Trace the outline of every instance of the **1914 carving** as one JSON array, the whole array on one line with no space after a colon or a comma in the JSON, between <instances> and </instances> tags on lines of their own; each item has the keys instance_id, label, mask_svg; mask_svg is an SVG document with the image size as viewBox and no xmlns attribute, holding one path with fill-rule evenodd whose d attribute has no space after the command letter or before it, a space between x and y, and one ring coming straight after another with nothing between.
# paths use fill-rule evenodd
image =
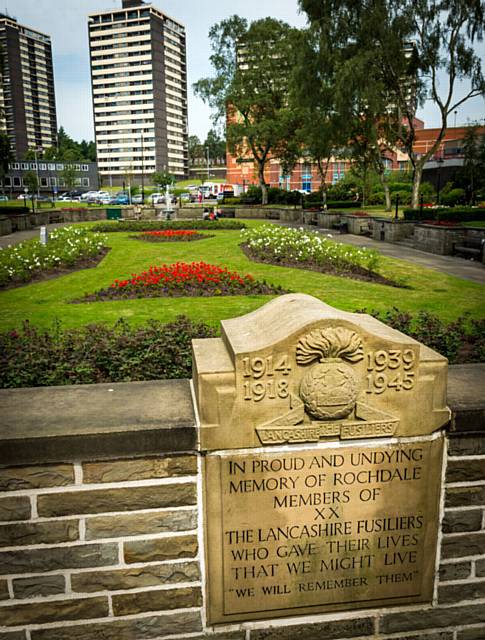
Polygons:
<instances>
[{"instance_id":1,"label":"1914 carving","mask_svg":"<svg viewBox=\"0 0 485 640\"><path fill-rule=\"evenodd\" d=\"M276 299L247 316L222 322L222 338L194 342L194 379L201 425L201 447L207 450L326 440L413 435L428 435L447 422L449 415L445 402L446 384L446 359L401 333L391 329L369 316L338 311L308 295L290 294Z\"/></svg>"}]
</instances>

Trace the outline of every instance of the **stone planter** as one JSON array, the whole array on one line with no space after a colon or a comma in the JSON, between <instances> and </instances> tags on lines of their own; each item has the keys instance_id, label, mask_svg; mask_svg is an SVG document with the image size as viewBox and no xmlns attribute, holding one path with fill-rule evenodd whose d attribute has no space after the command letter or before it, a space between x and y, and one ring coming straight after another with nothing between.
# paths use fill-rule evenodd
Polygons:
<instances>
[{"instance_id":1,"label":"stone planter","mask_svg":"<svg viewBox=\"0 0 485 640\"><path fill-rule=\"evenodd\" d=\"M12 224L9 218L7 217L1 217L0 220L0 235L8 235L12 233Z\"/></svg>"},{"instance_id":2,"label":"stone planter","mask_svg":"<svg viewBox=\"0 0 485 640\"><path fill-rule=\"evenodd\" d=\"M367 216L345 215L341 215L341 223L347 224L347 229L349 233L356 235L362 235L367 233L371 233L372 227L373 218Z\"/></svg>"},{"instance_id":3,"label":"stone planter","mask_svg":"<svg viewBox=\"0 0 485 640\"><path fill-rule=\"evenodd\" d=\"M386 241L391 243L398 242L413 235L416 226L416 222L411 222L386 218L375 218L372 227L372 236L374 240Z\"/></svg>"},{"instance_id":4,"label":"stone planter","mask_svg":"<svg viewBox=\"0 0 485 640\"><path fill-rule=\"evenodd\" d=\"M453 245L459 242L464 238L465 230L460 227L441 227L432 225L420 224L415 226L414 237L414 245L416 249L440 255L453 255Z\"/></svg>"},{"instance_id":5,"label":"stone planter","mask_svg":"<svg viewBox=\"0 0 485 640\"><path fill-rule=\"evenodd\" d=\"M340 225L341 215L340 213L330 213L325 211L323 212L317 212L317 226L327 229L335 229Z\"/></svg>"}]
</instances>

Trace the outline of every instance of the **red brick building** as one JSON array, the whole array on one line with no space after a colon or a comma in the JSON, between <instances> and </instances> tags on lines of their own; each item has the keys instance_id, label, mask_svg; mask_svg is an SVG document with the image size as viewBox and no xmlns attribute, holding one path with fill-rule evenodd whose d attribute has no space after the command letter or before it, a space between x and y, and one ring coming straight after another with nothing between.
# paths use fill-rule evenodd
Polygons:
<instances>
[{"instance_id":1,"label":"red brick building","mask_svg":"<svg viewBox=\"0 0 485 640\"><path fill-rule=\"evenodd\" d=\"M290 190L307 190L314 191L318 189L320 184L320 177L317 167L308 160L303 157L297 163L290 176L282 176L279 161L271 158L265 170L265 181L271 187L278 187ZM242 190L246 190L248 186L258 184L256 168L250 158L241 160L227 152L227 182L239 186ZM431 160L443 159L458 162L463 158L463 139L468 127L461 126L448 128L440 147ZM419 153L425 153L432 145L440 129L433 128L425 129L423 121L417 120L415 151ZM326 184L333 184L340 180L350 168L351 161L334 158L330 160L325 180ZM397 150L386 159L389 169L405 171L408 167L408 155L404 152ZM478 135L485 135L485 127L478 127Z\"/></svg>"}]
</instances>

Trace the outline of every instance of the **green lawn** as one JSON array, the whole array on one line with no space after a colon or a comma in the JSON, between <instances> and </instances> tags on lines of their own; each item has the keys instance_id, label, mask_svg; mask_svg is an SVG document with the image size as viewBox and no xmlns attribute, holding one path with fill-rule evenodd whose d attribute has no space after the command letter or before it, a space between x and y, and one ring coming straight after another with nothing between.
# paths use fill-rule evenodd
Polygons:
<instances>
[{"instance_id":1,"label":"green lawn","mask_svg":"<svg viewBox=\"0 0 485 640\"><path fill-rule=\"evenodd\" d=\"M164 262L204 260L246 273L293 291L308 293L338 308L351 311L364 308L384 311L394 306L406 311L428 310L449 321L467 311L475 318L485 318L485 286L415 266L410 263L383 257L379 269L383 275L399 279L409 285L411 289L400 289L301 270L254 263L244 256L239 247L240 236L238 231L217 231L215 237L196 242L153 244L130 239L127 233L113 233L108 235L108 243L112 249L98 266L0 293L0 329L18 327L26 319L38 326L49 326L56 317L66 326L79 326L94 322L113 322L122 317L134 324L141 324L151 318L168 321L181 314L217 325L221 319L234 317L253 310L266 302L270 298L263 296L208 298L163 298L70 304L69 300L109 285L113 280ZM247 224L260 224L257 220Z\"/></svg>"}]
</instances>

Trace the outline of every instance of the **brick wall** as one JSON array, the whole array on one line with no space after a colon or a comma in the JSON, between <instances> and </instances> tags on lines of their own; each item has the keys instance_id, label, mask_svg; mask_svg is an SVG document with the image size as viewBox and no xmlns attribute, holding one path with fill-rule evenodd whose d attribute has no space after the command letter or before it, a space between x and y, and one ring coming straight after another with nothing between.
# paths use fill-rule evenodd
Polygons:
<instances>
[{"instance_id":1,"label":"brick wall","mask_svg":"<svg viewBox=\"0 0 485 640\"><path fill-rule=\"evenodd\" d=\"M166 417L174 408L167 401L187 392L190 405L190 391L165 383L167 404L157 404L163 416L158 427L162 437L146 436L151 418L145 414L146 425L139 427L147 393L151 396L159 383L124 385L121 391L131 408L133 425L126 424L101 445L91 434L117 416L100 413L99 403L107 405L100 385L92 388L92 402L86 404L88 389L65 388L50 392L53 400L51 425L45 418L33 427L47 432L35 445L29 437L28 409L16 418L20 401L34 407L43 391L0 392L0 402L9 431L0 432L0 556L0 640L130 640L191 638L197 640L342 640L346 639L399 640L485 640L485 403L477 392L483 382L484 369L472 369L468 382L449 375L457 390L461 384L472 400L452 398L453 418L449 431L440 541L441 559L433 604L349 612L232 625L221 629L206 628L204 612L203 546L200 504L201 490L196 447L187 447L187 419L194 419L180 410L178 420ZM85 405L82 427L75 427L73 401L77 392ZM119 454L130 432L133 457ZM65 425L61 445L57 441L56 421ZM106 393L117 393L117 385L106 385ZM18 462L39 457L42 464ZM170 430L180 434L177 440L167 434ZM13 448L15 420L18 437Z\"/></svg>"}]
</instances>

